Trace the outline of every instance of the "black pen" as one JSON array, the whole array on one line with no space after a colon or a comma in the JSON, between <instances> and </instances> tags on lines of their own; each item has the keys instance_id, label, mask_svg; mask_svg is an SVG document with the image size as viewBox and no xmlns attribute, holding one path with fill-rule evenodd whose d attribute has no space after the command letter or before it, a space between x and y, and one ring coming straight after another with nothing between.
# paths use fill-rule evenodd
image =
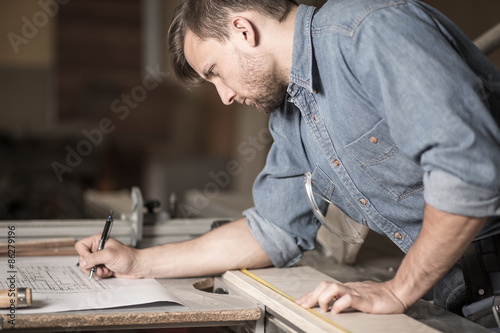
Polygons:
<instances>
[{"instance_id":1,"label":"black pen","mask_svg":"<svg viewBox=\"0 0 500 333\"><path fill-rule=\"evenodd\" d=\"M111 231L113 220L113 212L111 209L110 213L107 218L105 224L98 247L97 251L101 251L104 247L105 244L109 237ZM97 268L97 265L91 269L89 279L91 279Z\"/></svg>"}]
</instances>

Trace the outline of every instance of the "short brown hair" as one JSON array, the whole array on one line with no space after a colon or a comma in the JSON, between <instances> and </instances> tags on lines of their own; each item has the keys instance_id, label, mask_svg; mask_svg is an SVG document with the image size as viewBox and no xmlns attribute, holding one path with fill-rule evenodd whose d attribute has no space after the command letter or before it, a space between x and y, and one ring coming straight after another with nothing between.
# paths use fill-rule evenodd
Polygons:
<instances>
[{"instance_id":1,"label":"short brown hair","mask_svg":"<svg viewBox=\"0 0 500 333\"><path fill-rule=\"evenodd\" d=\"M184 41L187 28L191 30L195 35L202 39L213 38L222 42L229 38L229 22L231 13L250 11L254 11L275 19L281 22L287 17L293 5L297 5L296 0L180 0L174 12L173 17L168 34L168 43L171 60L174 71L178 79L186 86L192 86L200 83L204 80L191 68L186 59L184 53Z\"/></svg>"}]
</instances>

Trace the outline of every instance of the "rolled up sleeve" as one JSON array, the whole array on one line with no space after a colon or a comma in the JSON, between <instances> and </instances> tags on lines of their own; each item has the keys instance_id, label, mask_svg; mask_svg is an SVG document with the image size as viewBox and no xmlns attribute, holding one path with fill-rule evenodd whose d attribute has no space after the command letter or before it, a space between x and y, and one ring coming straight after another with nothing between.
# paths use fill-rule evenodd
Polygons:
<instances>
[{"instance_id":1,"label":"rolled up sleeve","mask_svg":"<svg viewBox=\"0 0 500 333\"><path fill-rule=\"evenodd\" d=\"M255 207L254 207L243 212L243 214L246 218L249 229L253 236L261 246L271 260L274 266L279 267L287 267L299 261L302 256L302 251L294 240L286 231L262 217Z\"/></svg>"},{"instance_id":2,"label":"rolled up sleeve","mask_svg":"<svg viewBox=\"0 0 500 333\"><path fill-rule=\"evenodd\" d=\"M500 193L477 186L472 185L463 181L454 175L439 170L435 170L424 174L424 185L426 189L424 193L424 197L426 202L435 208L447 212L452 212L459 215L480 217L491 216L500 214Z\"/></svg>"}]
</instances>

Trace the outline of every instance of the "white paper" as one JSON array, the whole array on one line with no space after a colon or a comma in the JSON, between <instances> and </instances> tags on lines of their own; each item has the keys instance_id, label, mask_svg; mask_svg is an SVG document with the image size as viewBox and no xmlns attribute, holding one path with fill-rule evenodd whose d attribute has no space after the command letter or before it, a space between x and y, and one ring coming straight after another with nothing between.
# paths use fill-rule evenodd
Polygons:
<instances>
[{"instance_id":1,"label":"white paper","mask_svg":"<svg viewBox=\"0 0 500 333\"><path fill-rule=\"evenodd\" d=\"M17 308L15 313L49 313L67 311L108 308L143 304L157 302L173 302L182 304L176 297L167 291L160 283L153 279L125 279L111 278L98 280L94 278L90 281L88 276L83 274L77 266L77 257L68 256L64 257L17 257L13 266L6 258L0 258L0 289L19 288L32 288L32 306L28 308ZM1 310L0 313L8 313L9 310Z\"/></svg>"}]
</instances>

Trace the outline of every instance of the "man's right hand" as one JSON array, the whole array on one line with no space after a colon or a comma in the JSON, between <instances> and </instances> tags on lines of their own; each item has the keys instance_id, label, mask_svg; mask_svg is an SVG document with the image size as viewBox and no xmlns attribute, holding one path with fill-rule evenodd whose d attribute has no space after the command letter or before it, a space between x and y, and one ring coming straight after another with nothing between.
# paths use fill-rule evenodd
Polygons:
<instances>
[{"instance_id":1,"label":"man's right hand","mask_svg":"<svg viewBox=\"0 0 500 333\"><path fill-rule=\"evenodd\" d=\"M138 275L138 269L137 269L139 250L127 246L111 238L107 241L103 251L97 251L101 236L100 234L82 239L75 244L75 248L79 255L79 266L81 271L85 274L89 275L93 266L98 265L94 275L100 278L106 278L112 276L123 278L141 278L142 276Z\"/></svg>"},{"instance_id":2,"label":"man's right hand","mask_svg":"<svg viewBox=\"0 0 500 333\"><path fill-rule=\"evenodd\" d=\"M262 268L272 264L267 255L252 235L247 227L246 220L243 218L215 229L197 238L182 242L165 244L142 249L135 249L127 246L113 239L109 239L102 251L97 252L100 235L96 235L83 239L76 243L75 247L80 256L79 261L80 267L83 273L88 274L94 265L98 265L95 273L97 277L103 278L113 276L124 278L177 278L218 274L230 269L247 268Z\"/></svg>"}]
</instances>

